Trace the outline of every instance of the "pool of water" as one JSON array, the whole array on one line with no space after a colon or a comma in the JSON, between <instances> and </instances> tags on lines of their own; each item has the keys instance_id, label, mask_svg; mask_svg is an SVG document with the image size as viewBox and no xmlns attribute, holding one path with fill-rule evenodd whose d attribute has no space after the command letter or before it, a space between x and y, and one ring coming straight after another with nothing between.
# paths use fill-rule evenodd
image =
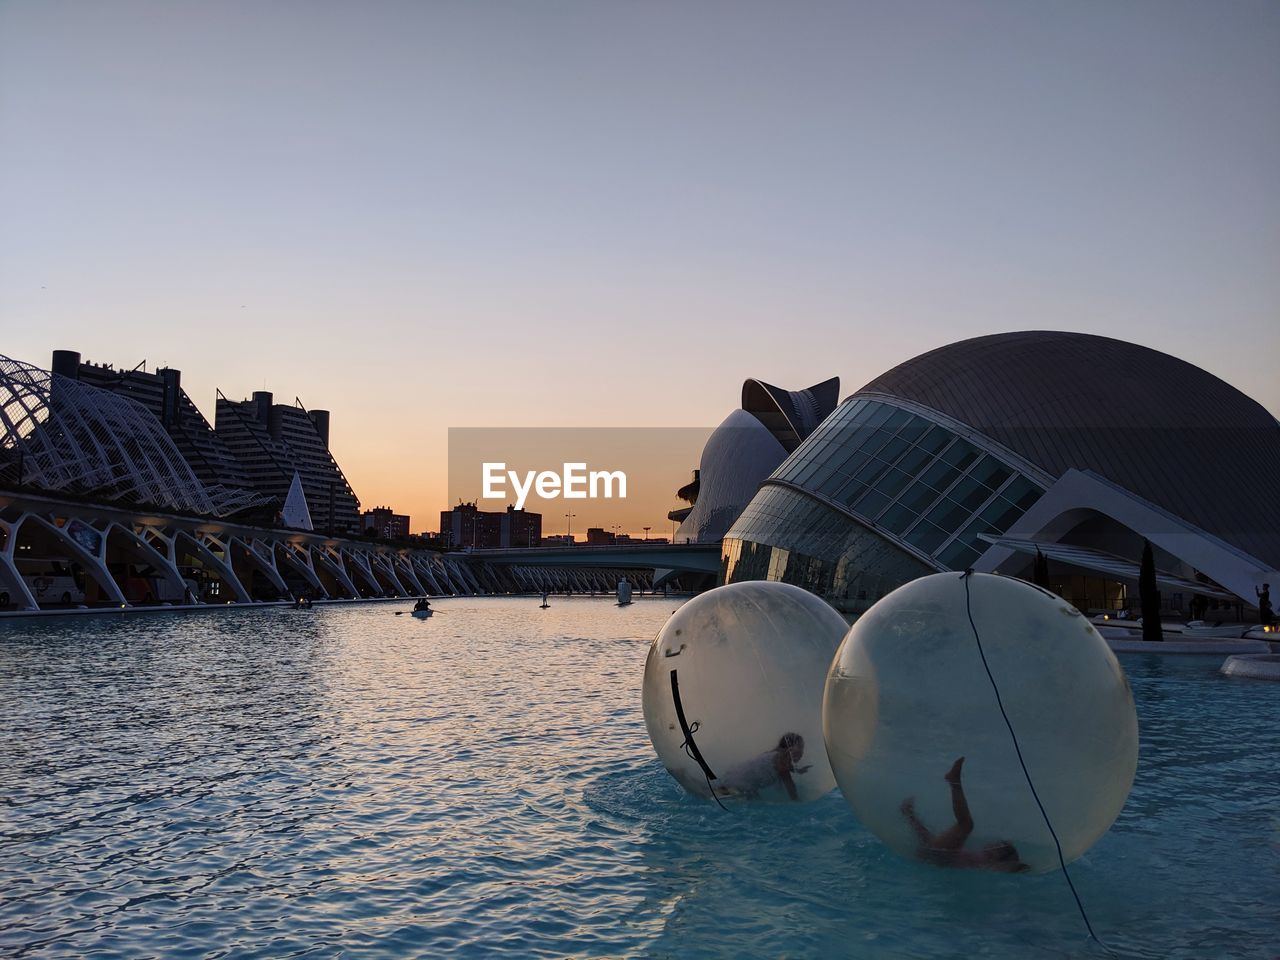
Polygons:
<instances>
[{"instance_id":1,"label":"pool of water","mask_svg":"<svg viewBox=\"0 0 1280 960\"><path fill-rule=\"evenodd\" d=\"M711 957L1097 957L1061 875L1017 876L948 871L899 860L856 822L838 793L810 805L734 806L727 812L685 796L656 761L643 728L639 688L647 643L676 604L649 599L621 609L604 600L556 601L544 612L530 599L442 600L436 618L418 622L383 605L0 623L0 955L53 957L596 956ZM1136 785L1116 827L1070 870L1095 928L1114 953L1126 957L1274 957L1280 944L1280 685L1218 676L1219 658L1149 658L1123 657L1136 697L1143 741Z\"/></svg>"}]
</instances>

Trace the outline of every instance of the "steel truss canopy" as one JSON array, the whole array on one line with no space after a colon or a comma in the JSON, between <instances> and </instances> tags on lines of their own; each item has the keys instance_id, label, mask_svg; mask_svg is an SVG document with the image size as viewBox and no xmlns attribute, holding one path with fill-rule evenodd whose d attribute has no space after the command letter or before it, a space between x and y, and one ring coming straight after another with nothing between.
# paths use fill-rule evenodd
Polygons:
<instances>
[{"instance_id":1,"label":"steel truss canopy","mask_svg":"<svg viewBox=\"0 0 1280 960\"><path fill-rule=\"evenodd\" d=\"M203 486L160 422L143 406L134 400L0 355L0 476L11 482L108 500L157 506L199 515L225 516L266 499L248 491Z\"/></svg>"},{"instance_id":2,"label":"steel truss canopy","mask_svg":"<svg viewBox=\"0 0 1280 960\"><path fill-rule=\"evenodd\" d=\"M981 540L1025 554L1032 555L1040 552L1044 557L1123 580L1138 581L1140 574L1140 565L1121 557L1100 550L1055 542L980 534ZM1198 595L1237 603L1239 598L1215 584L1191 580L1157 570L1156 579L1158 584L1178 592Z\"/></svg>"}]
</instances>

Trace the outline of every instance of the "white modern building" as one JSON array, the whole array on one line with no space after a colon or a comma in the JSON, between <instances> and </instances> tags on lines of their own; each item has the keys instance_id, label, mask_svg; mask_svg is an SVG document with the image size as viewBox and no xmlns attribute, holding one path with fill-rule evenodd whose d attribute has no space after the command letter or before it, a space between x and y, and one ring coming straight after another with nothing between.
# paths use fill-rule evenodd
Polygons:
<instances>
[{"instance_id":1,"label":"white modern building","mask_svg":"<svg viewBox=\"0 0 1280 960\"><path fill-rule=\"evenodd\" d=\"M691 509L675 512L670 518L682 520L674 538L676 543L715 543L721 540L764 481L835 408L839 391L839 378L833 378L800 391L787 391L753 378L743 383L741 408L734 410L714 431L703 448L696 482L683 489L680 495L694 500Z\"/></svg>"}]
</instances>

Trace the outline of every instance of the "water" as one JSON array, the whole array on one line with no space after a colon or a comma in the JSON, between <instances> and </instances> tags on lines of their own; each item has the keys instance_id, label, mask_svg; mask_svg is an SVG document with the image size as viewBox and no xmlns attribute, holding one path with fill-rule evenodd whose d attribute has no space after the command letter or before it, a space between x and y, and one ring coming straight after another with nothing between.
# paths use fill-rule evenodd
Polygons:
<instances>
[{"instance_id":1,"label":"water","mask_svg":"<svg viewBox=\"0 0 1280 960\"><path fill-rule=\"evenodd\" d=\"M642 725L639 690L647 644L674 602L556 601L542 612L536 599L442 600L439 617L418 622L383 605L0 623L0 955L26 957L503 956L1104 958L1088 940L1062 875L1013 876L939 870L898 859L855 822L838 794L810 805L719 808L684 796L654 758ZM1274 957L1280 940L1280 781L1280 685L1219 677L1219 658L1124 658L1141 717L1142 747L1137 783L1118 824L1071 871L1096 929L1122 957Z\"/></svg>"}]
</instances>

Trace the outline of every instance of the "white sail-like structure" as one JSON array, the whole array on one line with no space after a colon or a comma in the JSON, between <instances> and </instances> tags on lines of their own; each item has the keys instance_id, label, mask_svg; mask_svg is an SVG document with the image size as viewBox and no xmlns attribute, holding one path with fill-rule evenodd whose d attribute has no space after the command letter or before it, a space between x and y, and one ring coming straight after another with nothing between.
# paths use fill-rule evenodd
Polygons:
<instances>
[{"instance_id":1,"label":"white sail-like structure","mask_svg":"<svg viewBox=\"0 0 1280 960\"><path fill-rule=\"evenodd\" d=\"M295 529L310 531L314 530L313 524L299 473L295 470L282 510L281 518L284 526Z\"/></svg>"}]
</instances>

